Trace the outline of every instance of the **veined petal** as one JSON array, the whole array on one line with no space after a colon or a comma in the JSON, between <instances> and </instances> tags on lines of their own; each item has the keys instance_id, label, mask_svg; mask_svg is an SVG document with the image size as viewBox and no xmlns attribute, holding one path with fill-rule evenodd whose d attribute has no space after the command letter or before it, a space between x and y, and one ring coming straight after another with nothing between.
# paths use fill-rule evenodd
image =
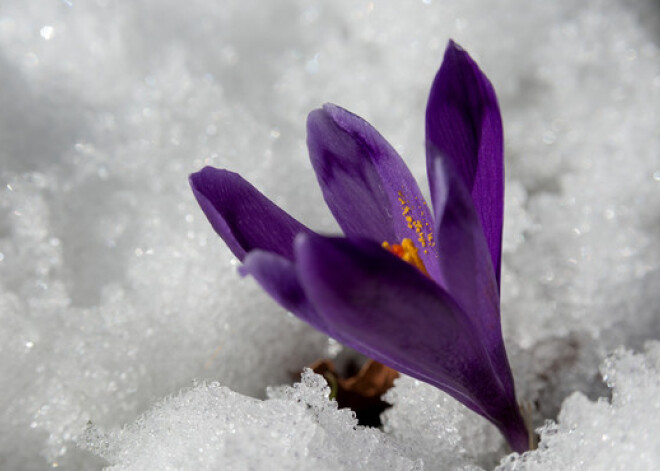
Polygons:
<instances>
[{"instance_id":1,"label":"veined petal","mask_svg":"<svg viewBox=\"0 0 660 471\"><path fill-rule=\"evenodd\" d=\"M433 278L437 273L432 229L433 223L431 212L424 199L414 178L401 158L386 140L368 123L361 118L336 105L326 104L321 108L310 113L307 121L308 137L307 142L311 160L326 202L347 237L363 237L379 242L398 243L406 237L414 242L429 273Z\"/></svg>"},{"instance_id":2,"label":"veined petal","mask_svg":"<svg viewBox=\"0 0 660 471\"><path fill-rule=\"evenodd\" d=\"M503 389L513 396L513 381L504 346L501 331L498 287L496 282L489 252L472 200L462 180L456 174L451 160L439 158L435 158L433 168L433 187L437 244L442 287L450 293L463 310L471 319L480 340L484 346ZM439 152L431 143L427 143L427 153L432 156Z\"/></svg>"},{"instance_id":3,"label":"veined petal","mask_svg":"<svg viewBox=\"0 0 660 471\"><path fill-rule=\"evenodd\" d=\"M439 152L432 155L427 154L427 168L431 190L432 200L435 207L434 184L434 161L438 158L447 158L452 161L458 175L470 192L487 242L499 290L503 214L504 176L502 124L498 102L491 83L468 54L451 40L447 47L443 62L433 82L426 110L426 138Z\"/></svg>"},{"instance_id":4,"label":"veined petal","mask_svg":"<svg viewBox=\"0 0 660 471\"><path fill-rule=\"evenodd\" d=\"M277 206L237 173L205 166L201 171L190 175L189 179L194 195L212 226L238 258L242 261L247 253L255 249L276 253L289 260L293 260L293 242L297 233L311 231Z\"/></svg>"},{"instance_id":5,"label":"veined petal","mask_svg":"<svg viewBox=\"0 0 660 471\"><path fill-rule=\"evenodd\" d=\"M300 282L308 298L320 316L336 333L337 340L401 372L430 383L442 389L479 413L497 422L496 412L513 399L502 389L470 321L447 293L430 279L413 267L387 252L371 241L328 238L315 235L303 235L296 239L296 266Z\"/></svg>"},{"instance_id":6,"label":"veined petal","mask_svg":"<svg viewBox=\"0 0 660 471\"><path fill-rule=\"evenodd\" d=\"M327 335L334 336L334 333L318 315L308 299L299 281L293 262L279 255L261 250L254 250L245 257L243 265L239 268L239 272L242 276L251 275L272 298L283 307Z\"/></svg>"}]
</instances>

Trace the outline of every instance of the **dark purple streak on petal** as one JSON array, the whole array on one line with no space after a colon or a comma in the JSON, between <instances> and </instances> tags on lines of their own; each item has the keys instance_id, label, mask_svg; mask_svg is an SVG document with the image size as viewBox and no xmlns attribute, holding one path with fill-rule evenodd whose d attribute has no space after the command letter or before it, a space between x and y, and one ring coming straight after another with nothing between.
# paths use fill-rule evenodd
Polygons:
<instances>
[{"instance_id":1,"label":"dark purple streak on petal","mask_svg":"<svg viewBox=\"0 0 660 471\"><path fill-rule=\"evenodd\" d=\"M429 239L433 225L431 210L427 205L414 178L400 156L391 146L371 125L361 118L336 105L326 104L323 108L310 112L307 123L308 135L307 141L311 160L326 202L347 237L363 237L382 243L398 244L405 238L410 238L416 245L430 275L434 278L437 273L435 252Z\"/></svg>"},{"instance_id":2,"label":"dark purple streak on petal","mask_svg":"<svg viewBox=\"0 0 660 471\"><path fill-rule=\"evenodd\" d=\"M293 242L296 234L310 230L290 216L262 194L253 186L236 173L221 169L206 167L200 171L190 175L189 180L194 194L203 211L215 230L227 244L237 258L242 261L247 253L255 249L259 249L275 253L289 260L293 260Z\"/></svg>"},{"instance_id":3,"label":"dark purple streak on petal","mask_svg":"<svg viewBox=\"0 0 660 471\"><path fill-rule=\"evenodd\" d=\"M504 347L501 331L498 289L494 275L487 245L469 193L463 182L456 174L449 159L435 158L433 187L437 239L442 285L452 296L471 320L484 346L503 389L512 396L514 392L513 380ZM438 151L429 143L427 153L432 156Z\"/></svg>"},{"instance_id":4,"label":"dark purple streak on petal","mask_svg":"<svg viewBox=\"0 0 660 471\"><path fill-rule=\"evenodd\" d=\"M491 83L467 53L451 40L447 47L443 61L432 86L426 110L426 140L441 152L427 156L427 167L433 204L436 205L434 191L434 160L441 157L450 159L471 194L488 246L499 290L503 212L504 182L503 133L498 101Z\"/></svg>"}]
</instances>

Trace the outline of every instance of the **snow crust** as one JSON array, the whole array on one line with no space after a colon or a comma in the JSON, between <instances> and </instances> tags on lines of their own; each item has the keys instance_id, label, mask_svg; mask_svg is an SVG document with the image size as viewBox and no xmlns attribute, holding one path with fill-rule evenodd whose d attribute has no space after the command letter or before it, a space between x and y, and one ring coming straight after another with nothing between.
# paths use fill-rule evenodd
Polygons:
<instances>
[{"instance_id":1,"label":"snow crust","mask_svg":"<svg viewBox=\"0 0 660 471\"><path fill-rule=\"evenodd\" d=\"M376 429L359 427L353 413L346 409L337 410L337 402L328 400L329 388L323 377L306 370L301 383L271 391L270 398L264 401L240 395L216 383L203 384L156 405L149 413L121 431L104 436L89 428L86 436L92 448L115 465L108 469L115 471L187 469L205 470L230 469L270 470L275 469L330 470L370 469L377 470L408 470L421 469L421 461L406 458L392 442Z\"/></svg>"},{"instance_id":2,"label":"snow crust","mask_svg":"<svg viewBox=\"0 0 660 471\"><path fill-rule=\"evenodd\" d=\"M660 334L660 35L660 6L654 0L504 0L426 0L405 4L360 0L209 1L139 0L118 3L110 0L0 1L0 419L0 469L217 469L230 464L233 469L491 469L524 470L659 468L658 363ZM314 375L263 400L267 386L293 383L306 364L338 353L338 346L277 307L251 280L236 275L237 262L205 221L188 188L187 175L207 164L236 170L308 226L330 234L338 230L323 202L305 153L305 114L326 101L344 106L372 122L402 154L424 188L423 111L430 84L450 36L468 50L492 80L502 105L506 142L507 187L502 294L503 327L520 400L531 405L535 426L542 427L539 451L507 458L503 441L490 425L432 387L402 377L387 397L395 404L386 414L383 431L358 429L348 412L335 410Z\"/></svg>"},{"instance_id":3,"label":"snow crust","mask_svg":"<svg viewBox=\"0 0 660 471\"><path fill-rule=\"evenodd\" d=\"M564 401L557 423L549 422L540 429L541 443L538 450L526 453L521 457L511 456L503 462L498 471L524 471L553 469L572 470L603 470L656 469L660 461L660 440L657 435L660 425L660 342L655 341L648 343L645 354L636 354L622 348L606 359L601 368L604 379L612 390L611 400L600 398L596 401L590 401L583 393L575 392Z\"/></svg>"},{"instance_id":4,"label":"snow crust","mask_svg":"<svg viewBox=\"0 0 660 471\"><path fill-rule=\"evenodd\" d=\"M305 369L301 382L290 386L269 389L268 399L263 401L236 393L216 382L200 384L159 403L133 423L118 431L106 432L90 424L81 439L80 445L107 459L112 471L194 469L199 470L232 469L268 470L275 469L324 470L407 470L438 469L471 470L492 469L502 452L502 442L495 428L437 389L408 377L402 377L386 396L393 406L386 414L384 431L358 426L354 414L346 409L338 410L336 402L327 399L330 389L322 377ZM556 422L550 420L540 429L541 441L540 448L520 456L514 453L503 459L496 471L654 469L660 461L660 450L654 432L660 425L660 342L651 342L643 355L622 348L606 359L601 367L603 378L611 389L611 400L603 397L591 402L583 393L576 392L566 399Z\"/></svg>"}]
</instances>

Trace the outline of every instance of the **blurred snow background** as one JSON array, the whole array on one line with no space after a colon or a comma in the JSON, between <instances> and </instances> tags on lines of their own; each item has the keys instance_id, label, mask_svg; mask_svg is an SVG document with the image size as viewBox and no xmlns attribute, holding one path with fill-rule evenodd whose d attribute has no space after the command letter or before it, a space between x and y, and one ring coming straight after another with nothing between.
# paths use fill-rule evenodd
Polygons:
<instances>
[{"instance_id":1,"label":"blurred snow background","mask_svg":"<svg viewBox=\"0 0 660 471\"><path fill-rule=\"evenodd\" d=\"M365 1L149 0L122 2L111 0L1 0L0 13L0 469L246 469L490 469L523 470L584 469L660 469L660 344L660 311L660 4L653 0L508 0L495 3L484 0ZM396 405L386 413L384 431L356 428L352 415L329 404L317 376L284 388L265 388L293 382L298 371L318 358L336 353L337 346L278 308L252 282L236 275L236 262L205 220L188 187L186 175L208 164L238 171L278 203L313 228L331 233L337 228L323 202L306 155L304 125L307 112L327 101L342 105L372 122L402 154L424 187L423 112L428 90L449 36L465 46L493 81L502 105L506 137L507 191L503 282L503 323L520 399L531 404L542 439L539 451L510 457L493 427L430 386L403 377L387 397Z\"/></svg>"}]
</instances>

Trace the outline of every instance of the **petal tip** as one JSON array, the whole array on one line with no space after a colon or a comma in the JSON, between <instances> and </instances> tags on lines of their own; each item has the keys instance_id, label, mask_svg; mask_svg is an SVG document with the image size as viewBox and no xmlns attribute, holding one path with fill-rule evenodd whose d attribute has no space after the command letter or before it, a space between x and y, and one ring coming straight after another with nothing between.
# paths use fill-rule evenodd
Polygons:
<instances>
[{"instance_id":1,"label":"petal tip","mask_svg":"<svg viewBox=\"0 0 660 471\"><path fill-rule=\"evenodd\" d=\"M307 116L307 127L309 128L310 124L315 122L320 116L324 114L324 110L322 106L321 108L316 108L310 111Z\"/></svg>"},{"instance_id":2,"label":"petal tip","mask_svg":"<svg viewBox=\"0 0 660 471\"><path fill-rule=\"evenodd\" d=\"M467 51L459 44L452 39L450 39L445 50L443 65L449 66L451 63L455 67L463 67L478 68L478 66Z\"/></svg>"},{"instance_id":3,"label":"petal tip","mask_svg":"<svg viewBox=\"0 0 660 471\"><path fill-rule=\"evenodd\" d=\"M251 261L250 253L247 253L244 259L242 264L238 266L237 271L240 276L244 278L252 274L250 259Z\"/></svg>"},{"instance_id":4,"label":"petal tip","mask_svg":"<svg viewBox=\"0 0 660 471\"><path fill-rule=\"evenodd\" d=\"M226 169L217 168L210 166L206 166L196 172L194 172L189 175L189 182L193 190L196 191L202 192L204 186L207 185L213 184L215 180L225 177L235 177L239 175Z\"/></svg>"},{"instance_id":5,"label":"petal tip","mask_svg":"<svg viewBox=\"0 0 660 471\"><path fill-rule=\"evenodd\" d=\"M188 179L189 183L191 187L194 192L197 192L198 187L200 178L202 178L202 171L203 169L200 170L189 174Z\"/></svg>"},{"instance_id":6,"label":"petal tip","mask_svg":"<svg viewBox=\"0 0 660 471\"><path fill-rule=\"evenodd\" d=\"M464 53L464 49L456 42L452 39L450 38L447 45L446 50L447 51L463 51Z\"/></svg>"},{"instance_id":7,"label":"petal tip","mask_svg":"<svg viewBox=\"0 0 660 471\"><path fill-rule=\"evenodd\" d=\"M332 116L334 114L341 111L346 111L345 109L333 103L328 102L323 104L322 109L323 111Z\"/></svg>"},{"instance_id":8,"label":"petal tip","mask_svg":"<svg viewBox=\"0 0 660 471\"><path fill-rule=\"evenodd\" d=\"M322 136L327 133L328 126L336 123L332 116L331 109L327 106L330 104L325 104L320 108L314 109L308 114L306 123L307 133L307 138L308 146L313 142L318 141L322 141Z\"/></svg>"},{"instance_id":9,"label":"petal tip","mask_svg":"<svg viewBox=\"0 0 660 471\"><path fill-rule=\"evenodd\" d=\"M308 253L314 250L312 246L322 238L322 237L312 232L302 232L297 234L294 240L294 252L296 259L298 259Z\"/></svg>"},{"instance_id":10,"label":"petal tip","mask_svg":"<svg viewBox=\"0 0 660 471\"><path fill-rule=\"evenodd\" d=\"M343 110L344 109L335 104L327 102L322 105L318 108L316 108L309 112L307 120L313 119L321 115L326 116L330 116L330 117L334 114L339 110Z\"/></svg>"},{"instance_id":11,"label":"petal tip","mask_svg":"<svg viewBox=\"0 0 660 471\"><path fill-rule=\"evenodd\" d=\"M346 109L340 106L333 103L325 103L322 108L323 113L336 125L343 129L347 125L343 124L348 120L357 118L361 121L363 121L362 118L357 117L357 116Z\"/></svg>"}]
</instances>

